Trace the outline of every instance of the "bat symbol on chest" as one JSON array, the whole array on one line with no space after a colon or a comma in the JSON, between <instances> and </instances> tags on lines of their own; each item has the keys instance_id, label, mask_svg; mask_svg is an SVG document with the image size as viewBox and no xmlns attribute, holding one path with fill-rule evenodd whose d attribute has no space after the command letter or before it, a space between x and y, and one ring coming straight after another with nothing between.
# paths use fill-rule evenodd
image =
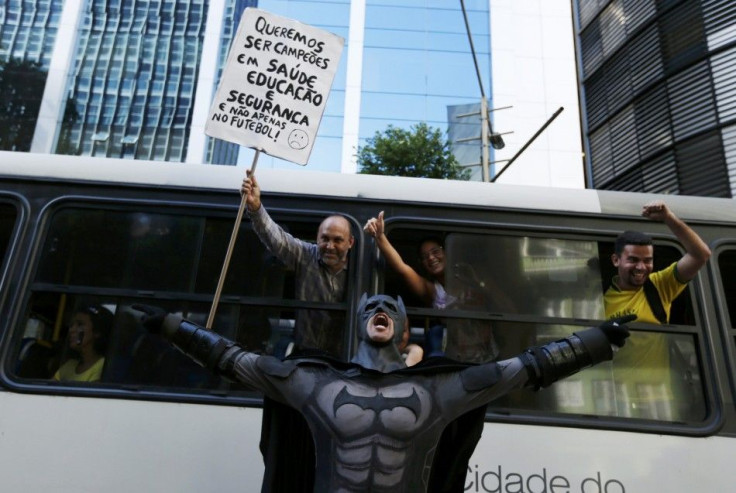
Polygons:
<instances>
[{"instance_id":1,"label":"bat symbol on chest","mask_svg":"<svg viewBox=\"0 0 736 493\"><path fill-rule=\"evenodd\" d=\"M417 419L421 412L421 402L416 392L416 389L412 389L412 395L401 397L386 397L380 391L374 396L357 396L350 393L345 385L335 398L333 406L333 412L336 416L337 410L342 406L346 404L352 404L357 406L364 410L372 410L377 414L385 410L392 410L400 407L410 409Z\"/></svg>"}]
</instances>

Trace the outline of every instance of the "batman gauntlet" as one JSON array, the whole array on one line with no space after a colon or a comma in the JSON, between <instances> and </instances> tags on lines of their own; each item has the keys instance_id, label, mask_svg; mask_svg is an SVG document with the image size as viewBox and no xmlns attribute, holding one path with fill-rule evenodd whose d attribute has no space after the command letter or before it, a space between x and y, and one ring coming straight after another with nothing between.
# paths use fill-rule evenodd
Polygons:
<instances>
[{"instance_id":1,"label":"batman gauntlet","mask_svg":"<svg viewBox=\"0 0 736 493\"><path fill-rule=\"evenodd\" d=\"M235 343L210 330L206 329L174 315L169 315L164 319L162 335L176 347L198 364L213 371L218 374L223 374L223 367L229 368L230 366L221 361L227 350L234 347ZM231 360L238 351L229 351L227 358Z\"/></svg>"},{"instance_id":2,"label":"batman gauntlet","mask_svg":"<svg viewBox=\"0 0 736 493\"><path fill-rule=\"evenodd\" d=\"M563 339L541 346L529 348L520 356L530 376L528 386L532 386L536 389L546 387L561 379L574 374L583 369L613 358L613 349L612 344L605 332L598 327L593 327L573 334Z\"/></svg>"}]
</instances>

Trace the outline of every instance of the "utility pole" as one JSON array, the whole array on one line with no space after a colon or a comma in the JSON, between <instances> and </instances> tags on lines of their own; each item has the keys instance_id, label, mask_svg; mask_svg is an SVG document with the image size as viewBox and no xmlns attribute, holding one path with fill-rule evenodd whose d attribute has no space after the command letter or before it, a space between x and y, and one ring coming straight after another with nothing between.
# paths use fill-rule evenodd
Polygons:
<instances>
[{"instance_id":1,"label":"utility pole","mask_svg":"<svg viewBox=\"0 0 736 493\"><path fill-rule=\"evenodd\" d=\"M480 109L481 117L481 147L482 145L481 154L482 176L482 182L489 182L490 178L489 163L489 148L488 150L489 141L490 121L489 123L487 101L484 94L481 99L481 105Z\"/></svg>"},{"instance_id":2,"label":"utility pole","mask_svg":"<svg viewBox=\"0 0 736 493\"><path fill-rule=\"evenodd\" d=\"M489 118L489 110L476 55L466 11L464 1L460 0L465 23L466 31L468 38L481 94L480 114L481 122L481 156L482 182L490 182L489 144L496 149L502 149L505 144L500 134L494 133ZM477 140L476 138L461 139L464 141ZM457 117L469 116L475 113L460 115Z\"/></svg>"}]
</instances>

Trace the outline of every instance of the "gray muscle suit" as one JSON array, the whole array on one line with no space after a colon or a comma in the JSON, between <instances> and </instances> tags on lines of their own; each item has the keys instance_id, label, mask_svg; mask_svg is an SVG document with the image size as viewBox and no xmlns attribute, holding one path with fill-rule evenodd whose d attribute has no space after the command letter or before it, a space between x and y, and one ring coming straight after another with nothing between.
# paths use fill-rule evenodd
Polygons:
<instances>
[{"instance_id":1,"label":"gray muscle suit","mask_svg":"<svg viewBox=\"0 0 736 493\"><path fill-rule=\"evenodd\" d=\"M305 417L312 434L316 452L314 492L371 491L414 492L427 490L435 449L444 428L457 417L515 389L527 386L546 386L581 369L612 358L613 346L622 346L629 333L622 321L613 321L579 332L559 341L530 349L515 358L455 370L429 371L406 370L396 346L402 331L388 332L395 327L403 327L405 312L400 299L380 295L361 300L358 351L352 363L335 364L332 360L306 357L283 361L273 357L253 354L217 334L174 316L168 315L163 324L164 334L180 349L201 364L226 377L263 392L266 396L295 408ZM375 334L385 329L390 338Z\"/></svg>"}]
</instances>

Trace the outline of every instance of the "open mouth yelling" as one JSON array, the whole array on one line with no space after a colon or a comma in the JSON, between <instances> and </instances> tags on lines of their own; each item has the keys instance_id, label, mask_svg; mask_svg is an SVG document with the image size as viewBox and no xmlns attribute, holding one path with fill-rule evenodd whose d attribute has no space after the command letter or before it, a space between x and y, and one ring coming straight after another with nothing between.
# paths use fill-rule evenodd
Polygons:
<instances>
[{"instance_id":1,"label":"open mouth yelling","mask_svg":"<svg viewBox=\"0 0 736 493\"><path fill-rule=\"evenodd\" d=\"M373 316L372 323L373 327L378 331L385 331L389 329L390 319L387 314L383 313L384 312L380 312Z\"/></svg>"}]
</instances>

